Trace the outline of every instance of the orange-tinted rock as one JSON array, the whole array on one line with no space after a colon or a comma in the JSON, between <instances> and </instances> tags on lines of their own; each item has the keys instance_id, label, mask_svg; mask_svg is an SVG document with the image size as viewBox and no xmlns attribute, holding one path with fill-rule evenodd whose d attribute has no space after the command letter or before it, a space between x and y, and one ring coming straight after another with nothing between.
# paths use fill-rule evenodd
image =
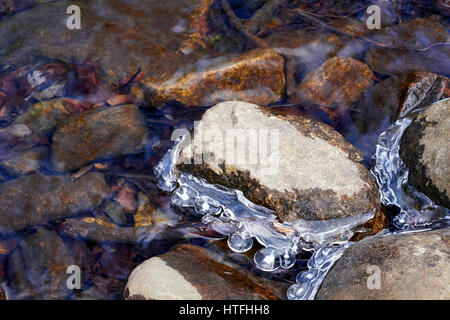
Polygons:
<instances>
[{"instance_id":1,"label":"orange-tinted rock","mask_svg":"<svg viewBox=\"0 0 450 320\"><path fill-rule=\"evenodd\" d=\"M222 57L200 59L191 66L189 71L178 73L169 73L164 77L149 77L143 80L144 88L148 101L155 105L161 104L170 100L175 100L189 106L206 106L213 105L219 102L229 100L237 100L251 102L266 105L281 99L285 85L284 66L284 59L274 51L257 49L238 56Z\"/></svg>"},{"instance_id":2,"label":"orange-tinted rock","mask_svg":"<svg viewBox=\"0 0 450 320\"><path fill-rule=\"evenodd\" d=\"M372 71L363 63L352 58L341 58L335 57L328 60L317 70L309 73L298 87L298 95L303 102L331 106L335 106L339 104L343 104L348 105L360 99L371 84Z\"/></svg>"},{"instance_id":3,"label":"orange-tinted rock","mask_svg":"<svg viewBox=\"0 0 450 320\"><path fill-rule=\"evenodd\" d=\"M275 300L282 298L276 294L276 290L266 285L268 283L236 265L232 265L223 260L223 256L205 248L189 245L180 245L166 253L152 258L139 265L130 275L124 293L125 299L154 300L176 300L180 299L201 300Z\"/></svg>"}]
</instances>

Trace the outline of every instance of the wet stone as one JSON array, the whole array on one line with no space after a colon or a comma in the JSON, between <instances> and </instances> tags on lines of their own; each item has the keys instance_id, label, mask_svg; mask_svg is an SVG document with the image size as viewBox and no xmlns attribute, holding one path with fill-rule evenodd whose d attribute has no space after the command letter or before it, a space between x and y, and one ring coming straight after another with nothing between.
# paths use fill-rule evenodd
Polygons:
<instances>
[{"instance_id":1,"label":"wet stone","mask_svg":"<svg viewBox=\"0 0 450 320\"><path fill-rule=\"evenodd\" d=\"M57 128L53 137L52 150L52 166L59 171L71 171L79 168L97 159L104 159L122 155L133 154L149 146L151 141L146 126L146 121L136 105L125 105L117 107L106 107L80 113L73 115L60 125Z\"/></svg>"},{"instance_id":2,"label":"wet stone","mask_svg":"<svg viewBox=\"0 0 450 320\"><path fill-rule=\"evenodd\" d=\"M448 33L442 25L433 20L419 18L404 23L393 25L389 27L381 29L370 36L369 39L383 46L395 49L422 50L434 45L447 42Z\"/></svg>"},{"instance_id":3,"label":"wet stone","mask_svg":"<svg viewBox=\"0 0 450 320\"><path fill-rule=\"evenodd\" d=\"M450 208L450 155L448 145L450 138L450 100L446 99L441 102L436 103L430 106L415 119L405 131L401 139L400 146L400 154L401 158L409 170L408 178L408 182L435 202L445 207Z\"/></svg>"},{"instance_id":4,"label":"wet stone","mask_svg":"<svg viewBox=\"0 0 450 320\"><path fill-rule=\"evenodd\" d=\"M272 50L263 50L258 49L236 56L210 57L206 56L197 61L194 61L192 66L183 72L176 71L167 73L164 77L147 77L142 82L147 101L151 101L156 106L170 100L174 100L188 106L210 106L222 101L231 100L241 100L266 105L281 99L285 85L284 64L284 59Z\"/></svg>"},{"instance_id":5,"label":"wet stone","mask_svg":"<svg viewBox=\"0 0 450 320\"><path fill-rule=\"evenodd\" d=\"M258 277L239 267L225 262L223 256L205 248L189 245L179 245L163 255L154 257L142 263L130 275L124 293L125 299L146 300L177 300L181 299L196 300L277 300L285 297L280 297Z\"/></svg>"},{"instance_id":6,"label":"wet stone","mask_svg":"<svg viewBox=\"0 0 450 320\"><path fill-rule=\"evenodd\" d=\"M448 285L450 278L450 228L418 233L384 235L367 238L353 245L345 251L343 255L331 269L322 284L315 299L336 300L348 299L355 300L408 300L439 299L448 300L450 296ZM367 285L376 285L373 274L379 268L380 281L378 289Z\"/></svg>"},{"instance_id":7,"label":"wet stone","mask_svg":"<svg viewBox=\"0 0 450 320\"><path fill-rule=\"evenodd\" d=\"M15 153L8 155L6 159L0 161L0 170L3 170L10 175L17 176L29 174L37 171L45 165L45 161L48 155L48 148L43 146L39 146L24 151Z\"/></svg>"},{"instance_id":8,"label":"wet stone","mask_svg":"<svg viewBox=\"0 0 450 320\"><path fill-rule=\"evenodd\" d=\"M254 203L274 210L283 221L293 222L298 219L313 220L326 220L364 214L378 209L379 204L377 187L370 173L361 163L363 159L361 153L332 128L324 124L298 116L272 114L269 109L246 103L232 101L221 103L206 111L199 123L203 135L196 138L194 133L194 141L184 146L177 167L181 171L190 173L211 183L242 191L245 197ZM226 135L232 133L240 137L234 150L226 150L236 137ZM250 144L252 134L258 142L258 133L263 142ZM227 156L227 152L234 152L234 157Z\"/></svg>"},{"instance_id":9,"label":"wet stone","mask_svg":"<svg viewBox=\"0 0 450 320\"><path fill-rule=\"evenodd\" d=\"M448 63L450 54L450 46L434 46L427 50L423 51L413 51L375 47L370 48L366 53L365 58L366 62L372 70L381 74L391 75L394 74L405 74L411 71L419 71L430 72L445 75L450 75L450 64Z\"/></svg>"},{"instance_id":10,"label":"wet stone","mask_svg":"<svg viewBox=\"0 0 450 320\"><path fill-rule=\"evenodd\" d=\"M67 272L69 266L75 265L83 268L87 253L87 249L82 243L66 242L61 239L56 232L43 229L38 229L36 233L28 236L19 242L18 248L12 253L8 263L10 286L9 291L14 299L38 299L53 300L68 299L75 291L67 287L67 282L68 278L72 273ZM86 279L81 278L81 286ZM83 273L80 269L82 277Z\"/></svg>"},{"instance_id":11,"label":"wet stone","mask_svg":"<svg viewBox=\"0 0 450 320\"><path fill-rule=\"evenodd\" d=\"M324 63L316 70L307 74L302 82L297 88L299 97L302 102L330 106L336 106L339 104L349 105L355 101L359 100L372 83L372 72L366 64L352 58L343 58L335 57L328 60Z\"/></svg>"},{"instance_id":12,"label":"wet stone","mask_svg":"<svg viewBox=\"0 0 450 320\"><path fill-rule=\"evenodd\" d=\"M101 204L102 200L106 197L110 189L101 173L89 173L76 180L71 182L69 176L50 176L35 174L25 176L6 182L0 184L0 233L7 233L14 232L27 227L44 223L50 220L72 216L80 213L92 211Z\"/></svg>"},{"instance_id":13,"label":"wet stone","mask_svg":"<svg viewBox=\"0 0 450 320\"><path fill-rule=\"evenodd\" d=\"M54 100L42 101L37 103L29 107L29 109L19 116L14 123L16 125L26 125L34 136L38 138L48 138L53 132L56 126L64 120L69 114L65 107L62 99L52 99Z\"/></svg>"},{"instance_id":14,"label":"wet stone","mask_svg":"<svg viewBox=\"0 0 450 320\"><path fill-rule=\"evenodd\" d=\"M205 5L207 9L211 1L207 0L203 1L191 0L179 2L175 0L161 1L136 1L132 3L124 0L109 0L103 1L96 0L77 3L82 13L81 30L69 30L65 24L67 17L66 11L71 1L60 1L41 4L32 9L17 14L0 22L0 56L3 61L22 61L34 55L60 59L67 63L74 61L80 63L86 60L98 61L105 77L111 81L116 81L125 76L131 76L141 68L143 72L157 73L166 62L165 56L178 51L184 42L199 31L195 19Z\"/></svg>"}]
</instances>

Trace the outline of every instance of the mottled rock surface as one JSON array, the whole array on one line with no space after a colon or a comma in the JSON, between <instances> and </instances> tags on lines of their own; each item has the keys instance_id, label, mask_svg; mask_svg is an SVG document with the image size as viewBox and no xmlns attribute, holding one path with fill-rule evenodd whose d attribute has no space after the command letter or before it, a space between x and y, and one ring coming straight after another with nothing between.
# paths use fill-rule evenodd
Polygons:
<instances>
[{"instance_id":1,"label":"mottled rock surface","mask_svg":"<svg viewBox=\"0 0 450 320\"><path fill-rule=\"evenodd\" d=\"M97 159L101 159L128 154L133 154L145 148L150 142L149 134L147 130L145 117L141 113L136 105L123 105L123 106L108 108L106 107L80 113L73 115L64 122L57 128L53 137L52 150L52 164L54 168L60 171L69 171L74 170Z\"/></svg>"},{"instance_id":2,"label":"mottled rock surface","mask_svg":"<svg viewBox=\"0 0 450 320\"><path fill-rule=\"evenodd\" d=\"M417 233L377 236L365 239L355 244L345 251L342 257L331 269L322 284L315 299L362 299L366 300L417 299L450 299L450 228L446 229ZM375 284L369 277L373 276L374 267L380 268L380 288L369 289L366 283Z\"/></svg>"},{"instance_id":3,"label":"mottled rock surface","mask_svg":"<svg viewBox=\"0 0 450 320\"><path fill-rule=\"evenodd\" d=\"M22 175L29 174L37 171L45 165L45 161L48 154L48 148L44 146L38 146L21 152L13 153L5 159L0 161L0 169L4 170L9 174L13 176L17 176Z\"/></svg>"},{"instance_id":4,"label":"mottled rock surface","mask_svg":"<svg viewBox=\"0 0 450 320\"><path fill-rule=\"evenodd\" d=\"M272 114L269 109L242 102L223 102L205 112L199 124L204 135L196 138L194 133L194 142L183 149L178 166L180 170L192 173L196 176L205 178L208 182L220 184L230 188L241 190L248 199L255 203L274 210L285 221L293 221L297 219L320 220L351 216L376 210L379 204L377 188L371 175L361 163L362 159L361 153L330 126L298 116L285 116ZM236 136L240 138L236 148L233 147ZM198 144L195 139L203 139L202 148Z\"/></svg>"},{"instance_id":5,"label":"mottled rock surface","mask_svg":"<svg viewBox=\"0 0 450 320\"><path fill-rule=\"evenodd\" d=\"M87 250L84 244L72 242L65 242L60 238L56 232L39 228L36 233L28 236L19 242L18 247L11 255L8 264L10 287L8 291L12 296L13 299L30 299L61 300L69 298L75 291L68 288L67 281L73 272L67 273L68 267L75 265L80 267L81 275L82 276L81 283L83 283L83 262L86 258Z\"/></svg>"},{"instance_id":6,"label":"mottled rock surface","mask_svg":"<svg viewBox=\"0 0 450 320\"><path fill-rule=\"evenodd\" d=\"M450 55L450 46L434 46L427 50L421 51L395 49L391 49L378 47L373 47L367 50L365 57L366 62L372 70L381 74L385 74L389 75L396 74L404 74L411 71L420 71L431 72L446 75L450 75L450 64L448 63Z\"/></svg>"},{"instance_id":7,"label":"mottled rock surface","mask_svg":"<svg viewBox=\"0 0 450 320\"><path fill-rule=\"evenodd\" d=\"M143 80L144 90L148 100L157 105L169 100L174 100L189 106L210 106L222 101L231 100L241 100L264 105L280 100L285 86L284 59L272 50L253 50L238 56L234 55L212 58L204 58L196 62L183 73L169 73L165 76L148 77Z\"/></svg>"},{"instance_id":8,"label":"mottled rock surface","mask_svg":"<svg viewBox=\"0 0 450 320\"><path fill-rule=\"evenodd\" d=\"M197 32L198 24L194 23L199 10L204 6L209 6L210 1L187 0L182 2L173 0L163 1L136 1L132 3L125 0L111 0L101 1L76 2L81 11L81 30L69 30L66 26L67 15L66 11L72 1L60 1L41 4L30 10L22 12L0 22L0 56L3 61L23 61L35 55L59 59L69 63L73 60L80 63L88 59L92 62L98 60L106 78L118 81L121 77L133 75L140 67L144 72L159 73L161 68L176 51Z\"/></svg>"},{"instance_id":9,"label":"mottled rock surface","mask_svg":"<svg viewBox=\"0 0 450 320\"><path fill-rule=\"evenodd\" d=\"M261 279L235 265L231 266L226 264L221 256L204 248L190 245L181 245L160 256L153 257L137 267L130 275L124 293L125 299L150 300L177 300L181 299L196 300L267 300L280 299L270 287L266 287Z\"/></svg>"},{"instance_id":10,"label":"mottled rock surface","mask_svg":"<svg viewBox=\"0 0 450 320\"><path fill-rule=\"evenodd\" d=\"M372 72L366 64L352 58L343 58L335 57L329 59L316 70L307 74L302 82L298 87L298 95L303 102L312 103L329 106L336 106L341 103L347 105L360 99L364 93L369 87L371 83Z\"/></svg>"},{"instance_id":11,"label":"mottled rock surface","mask_svg":"<svg viewBox=\"0 0 450 320\"><path fill-rule=\"evenodd\" d=\"M72 182L68 176L48 176L36 174L21 177L17 179L6 182L0 184L0 231L3 233L13 232L34 225L44 223L50 220L71 216L83 212L90 211L99 206L108 193L110 188L105 181L103 174L97 173L89 173Z\"/></svg>"},{"instance_id":12,"label":"mottled rock surface","mask_svg":"<svg viewBox=\"0 0 450 320\"><path fill-rule=\"evenodd\" d=\"M48 138L48 136L52 134L56 126L69 116L69 112L65 108L62 99L52 99L54 100L42 101L37 103L29 107L29 109L22 114L15 120L14 124L19 124L26 125L34 136L38 138Z\"/></svg>"},{"instance_id":13,"label":"mottled rock surface","mask_svg":"<svg viewBox=\"0 0 450 320\"><path fill-rule=\"evenodd\" d=\"M379 30L369 37L373 41L386 47L398 49L420 50L428 48L433 45L444 43L447 41L448 34L445 28L439 23L433 20L418 18L419 19L414 19L407 22L393 25Z\"/></svg>"},{"instance_id":14,"label":"mottled rock surface","mask_svg":"<svg viewBox=\"0 0 450 320\"><path fill-rule=\"evenodd\" d=\"M414 186L438 204L450 208L450 153L449 149L450 133L450 100L446 99L441 102L433 104L416 118L405 131L402 137L400 145L400 155L403 161L409 170L408 182Z\"/></svg>"}]
</instances>

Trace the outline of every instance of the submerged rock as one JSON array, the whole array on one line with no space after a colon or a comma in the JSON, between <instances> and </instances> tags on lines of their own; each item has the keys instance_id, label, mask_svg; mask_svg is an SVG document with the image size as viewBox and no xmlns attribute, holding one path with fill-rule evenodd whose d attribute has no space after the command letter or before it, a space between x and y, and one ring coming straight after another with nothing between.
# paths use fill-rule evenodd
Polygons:
<instances>
[{"instance_id":1,"label":"submerged rock","mask_svg":"<svg viewBox=\"0 0 450 320\"><path fill-rule=\"evenodd\" d=\"M224 261L222 256L207 249L191 245L181 245L160 256L153 257L139 265L130 275L124 293L125 299L148 300L177 300L181 299L194 300L267 300L280 299L272 288L266 287L263 280L236 265L229 265Z\"/></svg>"},{"instance_id":2,"label":"submerged rock","mask_svg":"<svg viewBox=\"0 0 450 320\"><path fill-rule=\"evenodd\" d=\"M8 233L17 231L26 227L44 223L50 220L72 216L83 212L90 211L99 206L108 193L110 188L105 181L103 174L97 173L88 173L75 181L71 181L69 176L48 176L36 174L25 176L0 184L0 233Z\"/></svg>"},{"instance_id":3,"label":"submerged rock","mask_svg":"<svg viewBox=\"0 0 450 320\"><path fill-rule=\"evenodd\" d=\"M52 164L54 168L60 171L70 171L81 167L95 160L100 159L108 158L121 155L133 154L141 150L150 143L149 136L146 125L146 121L136 105L123 105L123 106L108 108L106 107L84 112L73 115L60 125L58 127L53 137L52 150Z\"/></svg>"},{"instance_id":4,"label":"submerged rock","mask_svg":"<svg viewBox=\"0 0 450 320\"><path fill-rule=\"evenodd\" d=\"M65 107L62 99L52 99L54 100L42 101L37 103L32 106L15 120L14 124L26 125L35 137L44 139L49 137L53 132L56 126L70 115L69 114Z\"/></svg>"},{"instance_id":5,"label":"submerged rock","mask_svg":"<svg viewBox=\"0 0 450 320\"><path fill-rule=\"evenodd\" d=\"M405 131L401 139L400 146L400 155L407 168L409 169L408 182L435 202L450 209L450 154L448 145L450 140L450 100L446 99L429 107L416 118Z\"/></svg>"},{"instance_id":6,"label":"submerged rock","mask_svg":"<svg viewBox=\"0 0 450 320\"><path fill-rule=\"evenodd\" d=\"M111 81L120 79L125 76L131 76L141 68L144 73L149 72L158 74L167 61L165 57L177 52L185 41L189 41L191 36L198 32L199 25L196 20L203 7L209 8L211 0L162 1L136 1L132 3L125 0L109 0L103 1L96 0L77 3L81 11L81 30L69 30L66 25L67 9L72 1L59 1L39 5L31 10L19 13L0 22L0 56L3 61L19 61L35 56L43 56L62 60L68 63L74 61L80 63L88 59L92 62L98 61L105 77Z\"/></svg>"},{"instance_id":7,"label":"submerged rock","mask_svg":"<svg viewBox=\"0 0 450 320\"><path fill-rule=\"evenodd\" d=\"M222 101L231 100L241 100L266 105L281 99L285 85L284 64L284 59L273 51L256 49L238 56L208 58L206 57L197 61L183 73L168 73L166 77L148 77L142 81L147 98L153 105L158 105L170 100L175 100L189 106L210 106Z\"/></svg>"},{"instance_id":8,"label":"submerged rock","mask_svg":"<svg viewBox=\"0 0 450 320\"><path fill-rule=\"evenodd\" d=\"M371 83L372 72L366 64L352 58L343 58L335 57L326 61L320 68L315 71L308 73L303 81L298 87L298 93L300 100L306 103L311 103L329 106L336 106L340 104L348 105L360 99L364 93L369 87Z\"/></svg>"},{"instance_id":9,"label":"submerged rock","mask_svg":"<svg viewBox=\"0 0 450 320\"><path fill-rule=\"evenodd\" d=\"M442 46L434 46L427 50L423 51L392 49L376 47L372 47L366 52L365 59L366 62L372 70L381 74L385 74L389 75L396 74L404 74L411 71L423 71L446 75L450 75L450 65L448 62L450 54L450 48L447 44Z\"/></svg>"},{"instance_id":10,"label":"submerged rock","mask_svg":"<svg viewBox=\"0 0 450 320\"><path fill-rule=\"evenodd\" d=\"M313 220L324 220L358 215L378 210L379 202L376 184L368 170L361 164L362 158L361 153L330 126L298 116L275 115L268 109L247 103L230 101L221 103L206 111L194 132L193 142L184 146L177 167L180 170L205 179L210 183L219 184L229 188L241 190L246 198L254 203L274 210L283 221L292 222L298 219Z\"/></svg>"},{"instance_id":11,"label":"submerged rock","mask_svg":"<svg viewBox=\"0 0 450 320\"><path fill-rule=\"evenodd\" d=\"M29 174L37 171L45 165L45 160L48 155L48 148L43 146L39 146L20 152L14 153L10 155L5 159L0 161L0 168L4 170L9 174L13 176L17 176Z\"/></svg>"},{"instance_id":12,"label":"submerged rock","mask_svg":"<svg viewBox=\"0 0 450 320\"><path fill-rule=\"evenodd\" d=\"M213 23L211 16L218 6L213 5L214 0L198 0L138 1L133 3L123 0L95 0L76 4L80 7L82 18L80 30L69 30L65 24L67 17L66 11L71 1L61 1L39 5L32 10L19 13L0 23L0 60L20 65L36 56L42 56L63 61L68 63L98 62L101 76L108 82L118 82L124 79L128 79L140 70L139 79L143 79L139 84L143 88L150 103L157 105L169 100L176 100L187 105L205 106L229 99L239 99L261 104L267 104L280 99L284 89L284 59L273 52L265 52L255 51L238 56L228 54L221 58L219 53L210 48L211 42L218 41L226 37L222 34L215 35L209 25Z\"/></svg>"},{"instance_id":13,"label":"submerged rock","mask_svg":"<svg viewBox=\"0 0 450 320\"><path fill-rule=\"evenodd\" d=\"M418 18L407 22L394 25L379 30L369 37L371 40L386 47L397 49L422 50L434 45L447 42L448 33L444 27L435 20Z\"/></svg>"},{"instance_id":14,"label":"submerged rock","mask_svg":"<svg viewBox=\"0 0 450 320\"><path fill-rule=\"evenodd\" d=\"M11 288L7 291L12 293L14 299L46 299L44 300L66 299L70 297L75 291L69 288L67 282L73 271L68 273L68 267L74 265L82 268L87 255L87 249L82 243L70 242L65 242L60 238L56 232L38 228L37 232L27 237L19 242L18 247L11 255L8 265L10 284ZM81 272L81 285L86 279Z\"/></svg>"},{"instance_id":15,"label":"submerged rock","mask_svg":"<svg viewBox=\"0 0 450 320\"><path fill-rule=\"evenodd\" d=\"M378 299L382 300L399 299L442 299L446 300L450 299L450 293L448 285L450 281L450 228L420 233L396 234L367 238L355 244L346 250L341 258L331 269L322 284L315 299L348 299L355 300ZM380 270L380 280L378 290L374 278L376 270Z\"/></svg>"}]
</instances>

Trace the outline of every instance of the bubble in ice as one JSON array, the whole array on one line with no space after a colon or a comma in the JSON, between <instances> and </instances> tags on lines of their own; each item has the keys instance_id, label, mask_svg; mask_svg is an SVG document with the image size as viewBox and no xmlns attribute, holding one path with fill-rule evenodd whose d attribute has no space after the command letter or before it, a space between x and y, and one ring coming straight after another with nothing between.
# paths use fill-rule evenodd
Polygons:
<instances>
[{"instance_id":1,"label":"bubble in ice","mask_svg":"<svg viewBox=\"0 0 450 320\"><path fill-rule=\"evenodd\" d=\"M253 245L253 239L250 237L243 237L242 234L238 233L233 233L228 239L227 243L231 250L238 253L242 253L247 251L251 249Z\"/></svg>"},{"instance_id":2,"label":"bubble in ice","mask_svg":"<svg viewBox=\"0 0 450 320\"><path fill-rule=\"evenodd\" d=\"M270 247L268 248L263 248L257 251L254 256L254 261L257 267L262 270L264 271L271 272L276 270L281 267L280 258L275 249Z\"/></svg>"}]
</instances>

